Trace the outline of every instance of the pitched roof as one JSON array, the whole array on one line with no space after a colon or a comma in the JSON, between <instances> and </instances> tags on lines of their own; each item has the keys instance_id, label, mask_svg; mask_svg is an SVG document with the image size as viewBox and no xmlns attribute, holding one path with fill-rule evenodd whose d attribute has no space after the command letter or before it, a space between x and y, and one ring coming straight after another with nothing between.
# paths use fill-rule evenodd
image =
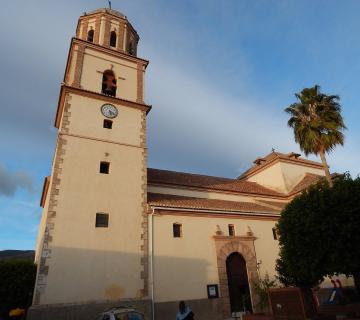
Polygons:
<instances>
[{"instance_id":1,"label":"pitched roof","mask_svg":"<svg viewBox=\"0 0 360 320\"><path fill-rule=\"evenodd\" d=\"M295 194L302 191L307 188L311 185L317 182L321 179L325 177L324 176L316 175L317 174L306 173L303 179L297 184L294 187L291 191L290 194Z\"/></svg>"},{"instance_id":2,"label":"pitched roof","mask_svg":"<svg viewBox=\"0 0 360 320\"><path fill-rule=\"evenodd\" d=\"M256 202L257 203L261 204L259 205L264 205L272 207L274 207L281 210L285 208L285 206L289 203L287 202L271 201L265 200L261 200L257 199Z\"/></svg>"},{"instance_id":3,"label":"pitched roof","mask_svg":"<svg viewBox=\"0 0 360 320\"><path fill-rule=\"evenodd\" d=\"M286 154L278 152L272 152L264 157L257 158L254 162L254 165L249 169L239 176L238 179L244 179L254 174L258 171L268 166L273 163L281 160L285 162L289 162L295 164L308 166L315 167L320 169L324 168L322 164L318 162L302 158L301 158L299 154L293 152Z\"/></svg>"},{"instance_id":4,"label":"pitched roof","mask_svg":"<svg viewBox=\"0 0 360 320\"><path fill-rule=\"evenodd\" d=\"M244 193L271 196L285 196L283 194L260 185L260 184L253 182L245 181L237 179L233 179L203 175L188 173L164 170L148 168L148 184L162 184L176 186L182 186L206 189L207 190L215 190L239 193Z\"/></svg>"},{"instance_id":5,"label":"pitched roof","mask_svg":"<svg viewBox=\"0 0 360 320\"><path fill-rule=\"evenodd\" d=\"M178 208L185 209L193 209L208 210L240 212L251 213L271 213L278 214L282 210L260 205L260 204L249 202L242 202L223 200L202 198L186 197L174 195L164 194L148 193L148 204L153 206L164 207Z\"/></svg>"},{"instance_id":6,"label":"pitched roof","mask_svg":"<svg viewBox=\"0 0 360 320\"><path fill-rule=\"evenodd\" d=\"M94 10L84 13L84 15L90 15L100 13L106 13L111 14L118 17L126 19L126 16L122 13L119 11L107 8L101 8Z\"/></svg>"}]
</instances>

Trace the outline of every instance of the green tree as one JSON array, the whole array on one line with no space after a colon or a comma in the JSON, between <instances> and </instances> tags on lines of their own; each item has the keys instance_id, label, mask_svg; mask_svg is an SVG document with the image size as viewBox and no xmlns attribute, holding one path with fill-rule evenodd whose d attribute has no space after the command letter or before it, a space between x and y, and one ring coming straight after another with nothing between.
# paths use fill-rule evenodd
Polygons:
<instances>
[{"instance_id":1,"label":"green tree","mask_svg":"<svg viewBox=\"0 0 360 320\"><path fill-rule=\"evenodd\" d=\"M268 312L270 308L269 309L268 291L271 287L272 288L278 287L277 282L275 279L270 279L269 275L267 272L263 278L262 279L259 275L259 280L257 281L253 281L253 287L255 292L258 296L259 298L259 302L258 306L262 312Z\"/></svg>"},{"instance_id":2,"label":"green tree","mask_svg":"<svg viewBox=\"0 0 360 320\"><path fill-rule=\"evenodd\" d=\"M360 295L360 178L353 179L347 174L341 179L337 180L331 193L332 199L328 206L328 213L332 220L332 224L334 232L334 236L331 242L332 251L329 253L331 257L331 272L344 274L348 276L353 275L356 288Z\"/></svg>"},{"instance_id":3,"label":"green tree","mask_svg":"<svg viewBox=\"0 0 360 320\"><path fill-rule=\"evenodd\" d=\"M276 268L281 282L286 285L310 288L317 285L327 276L338 274L353 275L358 293L360 293L360 184L360 178L353 180L347 173L334 181L332 188L324 180L306 190L287 205L283 211L277 227L280 236L279 240L280 250Z\"/></svg>"},{"instance_id":4,"label":"green tree","mask_svg":"<svg viewBox=\"0 0 360 320\"><path fill-rule=\"evenodd\" d=\"M284 111L291 115L288 124L294 131L295 141L299 144L300 148L306 155L311 154L319 155L323 164L328 182L332 187L332 181L326 159L325 154L331 152L338 144L343 145L344 141L344 135L341 130L346 129L341 113L341 107L339 103L340 98L336 95L327 95L320 92L320 87L316 85L313 87L304 89L299 93L294 94L298 101L290 105Z\"/></svg>"},{"instance_id":5,"label":"green tree","mask_svg":"<svg viewBox=\"0 0 360 320\"><path fill-rule=\"evenodd\" d=\"M332 224L327 213L327 201L330 200L330 188L324 181L316 185L312 186L286 206L282 213L277 226L279 235L279 241L280 249L279 258L277 262L277 270L280 282L287 286L296 286L304 288L310 288L319 284L328 273L327 267L329 264L329 243L334 234Z\"/></svg>"},{"instance_id":6,"label":"green tree","mask_svg":"<svg viewBox=\"0 0 360 320\"><path fill-rule=\"evenodd\" d=\"M36 273L36 267L31 260L5 260L0 262L0 316L7 317L10 310L16 308L27 308L31 305L32 295L34 288Z\"/></svg>"}]
</instances>

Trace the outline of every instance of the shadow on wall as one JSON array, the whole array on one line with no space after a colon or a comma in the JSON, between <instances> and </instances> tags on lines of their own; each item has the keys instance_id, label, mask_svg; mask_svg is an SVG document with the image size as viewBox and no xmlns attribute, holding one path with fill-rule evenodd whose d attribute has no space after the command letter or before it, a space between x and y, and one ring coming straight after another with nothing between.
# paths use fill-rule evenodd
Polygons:
<instances>
[{"instance_id":1,"label":"shadow on wall","mask_svg":"<svg viewBox=\"0 0 360 320\"><path fill-rule=\"evenodd\" d=\"M123 305L133 305L146 315L147 320L151 318L151 301L150 290L144 294L142 275L146 277L147 273L141 264L143 259L141 255L118 251L90 250L74 248L52 247L50 257L46 258L45 266L49 266L48 275L43 281L43 293L40 297L40 305L33 306L29 311L27 319L34 320L50 319L55 320L82 320L95 319L97 314L108 308ZM199 314L213 310L214 315L207 319L221 319L221 307L217 308L217 302L201 298L206 296L206 285L203 289L203 295L195 300L193 292L190 291L192 281L206 284L207 265L206 261L199 259L192 259L156 256L156 265L167 270L166 290L170 290L169 295L169 302L160 303L156 309L156 319L164 319L175 318L178 308L178 301L171 301L171 296L176 296L183 300L194 300L190 305ZM178 270L185 270L186 277L180 276ZM215 317L218 309L219 317ZM41 286L40 278L37 284ZM146 260L142 262L147 266ZM155 301L156 299L156 287L155 289Z\"/></svg>"}]
</instances>

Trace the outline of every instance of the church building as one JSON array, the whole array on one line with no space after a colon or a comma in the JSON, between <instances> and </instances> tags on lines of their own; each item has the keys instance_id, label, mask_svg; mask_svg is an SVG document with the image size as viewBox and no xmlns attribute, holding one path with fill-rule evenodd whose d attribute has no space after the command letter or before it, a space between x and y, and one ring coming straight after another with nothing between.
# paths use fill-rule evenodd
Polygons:
<instances>
[{"instance_id":1,"label":"church building","mask_svg":"<svg viewBox=\"0 0 360 320\"><path fill-rule=\"evenodd\" d=\"M95 319L98 313L113 306L132 305L142 312L147 319L174 319L181 299L194 310L197 319L225 319L240 310L259 311L259 299L253 284L267 273L274 278L278 247L276 224L285 205L306 188L323 177L325 173L322 164L302 158L299 154L274 152L259 158L239 177L227 178L149 168L147 164L146 121L151 108L144 100L145 74L149 61L139 57L137 50L139 36L125 15L112 9L99 9L82 15L79 19L75 36L71 41L54 124L59 131L50 174L45 180L41 200L43 209L36 249L37 276L32 306L27 319Z\"/></svg>"}]
</instances>

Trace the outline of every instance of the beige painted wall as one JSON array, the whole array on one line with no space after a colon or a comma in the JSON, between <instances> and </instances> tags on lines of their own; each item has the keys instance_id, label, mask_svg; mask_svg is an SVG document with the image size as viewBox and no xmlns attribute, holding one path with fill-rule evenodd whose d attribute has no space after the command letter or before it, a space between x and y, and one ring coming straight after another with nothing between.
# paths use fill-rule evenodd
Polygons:
<instances>
[{"instance_id":1,"label":"beige painted wall","mask_svg":"<svg viewBox=\"0 0 360 320\"><path fill-rule=\"evenodd\" d=\"M84 89L95 92L101 92L102 80L102 72L108 69L112 69L117 77L117 86L116 97L132 101L136 101L137 97L137 67L136 63L129 62L115 57L99 53L94 50L87 48L85 51L83 66L83 72L82 72L80 85Z\"/></svg>"},{"instance_id":2,"label":"beige painted wall","mask_svg":"<svg viewBox=\"0 0 360 320\"><path fill-rule=\"evenodd\" d=\"M70 61L70 64L68 74L68 78L66 84L67 85L72 85L74 81L75 77L75 71L77 59L79 49L78 45L74 45L73 51L72 53L72 57Z\"/></svg>"},{"instance_id":3,"label":"beige painted wall","mask_svg":"<svg viewBox=\"0 0 360 320\"><path fill-rule=\"evenodd\" d=\"M291 164L290 163L280 162L286 188L289 192L297 183L299 183L306 173L316 174L321 176L325 176L325 172L321 167L321 169L303 166Z\"/></svg>"},{"instance_id":4,"label":"beige painted wall","mask_svg":"<svg viewBox=\"0 0 360 320\"><path fill-rule=\"evenodd\" d=\"M118 105L119 115L114 121L112 130L103 128L103 117L100 111L102 102L73 94L70 100L70 114L69 135L63 135L67 142L61 170L58 201L54 228L52 232L51 255L45 262L49 267L45 291L41 298L41 304L76 302L95 300L107 300L139 297L143 284L140 275L142 268L140 261L142 255L141 246L143 199L144 150L140 145L142 111ZM109 228L95 228L95 218L97 212L109 213ZM99 174L100 161L110 162L110 174ZM44 221L40 230L40 242L43 235ZM112 143L90 139L95 138L113 141Z\"/></svg>"},{"instance_id":5,"label":"beige painted wall","mask_svg":"<svg viewBox=\"0 0 360 320\"><path fill-rule=\"evenodd\" d=\"M304 177L305 173L311 173L319 175L324 175L324 170L301 165L293 164L282 162L277 162L271 166L259 172L247 179L249 181L256 182L264 186L275 190L281 192L287 193Z\"/></svg>"},{"instance_id":6,"label":"beige painted wall","mask_svg":"<svg viewBox=\"0 0 360 320\"><path fill-rule=\"evenodd\" d=\"M75 137L68 137L61 178L60 192L51 248L52 256L48 259L49 271L45 297L41 300L42 304L86 301L96 299L134 298L138 295L142 285L140 278L141 267L140 263L142 196L141 198L142 158L141 149L80 139ZM95 228L95 220L96 212L102 212L109 213L109 228ZM110 175L99 174L99 163L102 159L110 162ZM110 156L105 156L106 151Z\"/></svg>"},{"instance_id":7,"label":"beige painted wall","mask_svg":"<svg viewBox=\"0 0 360 320\"><path fill-rule=\"evenodd\" d=\"M262 275L267 271L271 277L274 273L275 260L278 254L278 241L273 239L272 229L275 225L275 221L266 221L245 219L225 218L198 217L162 215L154 217L154 266L155 302L178 301L182 299L207 299L206 284L219 284L215 243L213 238L218 224L225 235L228 234L228 224L234 224L237 235L245 235L249 225L258 239L254 242L258 261L262 260L260 271ZM175 222L182 224L183 238L173 238L172 227Z\"/></svg>"},{"instance_id":8,"label":"beige painted wall","mask_svg":"<svg viewBox=\"0 0 360 320\"><path fill-rule=\"evenodd\" d=\"M103 120L106 119L101 112L101 107L104 103L98 100L72 94L70 102L71 106L71 116L69 130L72 134L119 142L126 144L139 146L140 142L141 128L142 112L134 108L126 107L119 104L114 104L117 108L118 112L118 116L112 120L113 122L112 129L107 129L103 128Z\"/></svg>"}]
</instances>

